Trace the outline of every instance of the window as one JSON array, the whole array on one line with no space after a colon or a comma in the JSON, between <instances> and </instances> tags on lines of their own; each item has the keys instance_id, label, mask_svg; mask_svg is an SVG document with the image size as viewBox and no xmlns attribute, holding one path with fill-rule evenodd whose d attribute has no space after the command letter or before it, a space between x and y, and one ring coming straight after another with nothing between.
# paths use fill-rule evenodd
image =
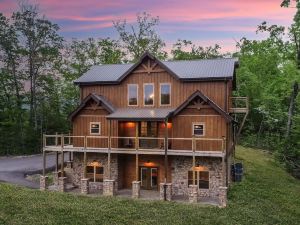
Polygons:
<instances>
[{"instance_id":1,"label":"window","mask_svg":"<svg viewBox=\"0 0 300 225\"><path fill-rule=\"evenodd\" d=\"M154 104L154 85L152 84L144 84L144 105L147 106L153 106Z\"/></svg>"},{"instance_id":2,"label":"window","mask_svg":"<svg viewBox=\"0 0 300 225\"><path fill-rule=\"evenodd\" d=\"M200 189L209 189L209 171L195 171L195 183L198 187ZM192 185L193 183L193 171L188 171L188 185Z\"/></svg>"},{"instance_id":3,"label":"window","mask_svg":"<svg viewBox=\"0 0 300 225\"><path fill-rule=\"evenodd\" d=\"M101 131L100 127L101 123L99 122L91 122L90 125L90 134L95 135L95 134L100 135Z\"/></svg>"},{"instance_id":4,"label":"window","mask_svg":"<svg viewBox=\"0 0 300 225\"><path fill-rule=\"evenodd\" d=\"M204 123L193 123L192 131L192 135L199 136L204 136L205 134L204 129L205 129L204 127Z\"/></svg>"},{"instance_id":5,"label":"window","mask_svg":"<svg viewBox=\"0 0 300 225\"><path fill-rule=\"evenodd\" d=\"M138 104L138 85L136 84L128 84L128 105L131 106L137 106Z\"/></svg>"},{"instance_id":6,"label":"window","mask_svg":"<svg viewBox=\"0 0 300 225\"><path fill-rule=\"evenodd\" d=\"M171 85L169 84L160 84L160 105L170 105L171 103Z\"/></svg>"},{"instance_id":7,"label":"window","mask_svg":"<svg viewBox=\"0 0 300 225\"><path fill-rule=\"evenodd\" d=\"M99 162L93 161L93 162L89 164L86 168L87 178L92 182L103 182L103 179L104 169Z\"/></svg>"}]
</instances>

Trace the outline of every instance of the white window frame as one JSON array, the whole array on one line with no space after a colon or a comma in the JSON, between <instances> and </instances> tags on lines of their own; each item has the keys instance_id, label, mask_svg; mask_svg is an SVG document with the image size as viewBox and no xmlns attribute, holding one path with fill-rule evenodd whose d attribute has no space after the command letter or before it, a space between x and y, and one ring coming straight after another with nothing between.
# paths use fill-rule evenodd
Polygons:
<instances>
[{"instance_id":1,"label":"white window frame","mask_svg":"<svg viewBox=\"0 0 300 225\"><path fill-rule=\"evenodd\" d=\"M154 83L144 83L143 86L143 106L148 107L153 107L155 104L155 88ZM152 85L153 89L153 104L151 105L146 105L145 102L145 86L147 85Z\"/></svg>"},{"instance_id":2,"label":"white window frame","mask_svg":"<svg viewBox=\"0 0 300 225\"><path fill-rule=\"evenodd\" d=\"M200 137L204 137L206 134L206 130L205 123L201 122L193 122L192 125L192 136ZM195 135L194 132L194 126L197 125L202 125L203 127L203 135Z\"/></svg>"},{"instance_id":3,"label":"white window frame","mask_svg":"<svg viewBox=\"0 0 300 225\"><path fill-rule=\"evenodd\" d=\"M89 131L90 135L100 135L101 133L101 122L90 122L89 130L90 132ZM93 133L91 132L92 128L91 129L92 124L98 124L99 126L99 132L97 133Z\"/></svg>"},{"instance_id":4,"label":"white window frame","mask_svg":"<svg viewBox=\"0 0 300 225\"><path fill-rule=\"evenodd\" d=\"M130 106L138 106L139 102L139 85L137 84L128 84L127 87L127 105ZM136 86L137 88L137 104L135 105L130 105L129 102L129 87L131 86Z\"/></svg>"},{"instance_id":5,"label":"white window frame","mask_svg":"<svg viewBox=\"0 0 300 225\"><path fill-rule=\"evenodd\" d=\"M159 102L160 106L170 106L171 104L171 94L172 92L171 83L160 83L159 88ZM169 85L170 89L170 103L168 104L162 104L161 99L161 86L163 85Z\"/></svg>"},{"instance_id":6,"label":"white window frame","mask_svg":"<svg viewBox=\"0 0 300 225\"><path fill-rule=\"evenodd\" d=\"M210 170L205 170L197 171L196 169L195 174L195 180L196 184L194 185L197 185L199 191L200 190L209 190L211 185L210 182L211 178L210 177ZM201 188L199 187L200 177L200 172L208 172L208 188ZM193 171L192 167L191 170L188 171L194 172Z\"/></svg>"}]
</instances>

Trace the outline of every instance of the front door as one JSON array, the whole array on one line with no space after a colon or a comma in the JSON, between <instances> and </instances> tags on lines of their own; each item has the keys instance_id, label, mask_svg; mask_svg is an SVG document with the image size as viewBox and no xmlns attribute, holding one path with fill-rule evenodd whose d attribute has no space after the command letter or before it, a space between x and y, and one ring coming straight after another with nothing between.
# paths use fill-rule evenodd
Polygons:
<instances>
[{"instance_id":1,"label":"front door","mask_svg":"<svg viewBox=\"0 0 300 225\"><path fill-rule=\"evenodd\" d=\"M157 190L158 186L158 168L156 167L141 167L140 169L141 187L142 189L151 190Z\"/></svg>"}]
</instances>

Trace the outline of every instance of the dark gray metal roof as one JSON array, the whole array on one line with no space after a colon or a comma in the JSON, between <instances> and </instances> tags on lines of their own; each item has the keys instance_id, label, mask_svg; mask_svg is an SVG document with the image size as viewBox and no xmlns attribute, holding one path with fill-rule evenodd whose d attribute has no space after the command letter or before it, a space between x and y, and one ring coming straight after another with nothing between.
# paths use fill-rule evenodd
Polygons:
<instances>
[{"instance_id":1,"label":"dark gray metal roof","mask_svg":"<svg viewBox=\"0 0 300 225\"><path fill-rule=\"evenodd\" d=\"M233 79L235 66L238 61L236 58L204 59L206 60L193 60L171 61L161 61L155 58L156 60L177 78L181 80L187 81L191 80L205 80L228 79ZM135 64L115 64L92 66L90 70L83 74L81 77L74 81L75 84L79 84L104 83L118 83L143 60L141 60ZM146 53L144 57L148 56L150 55Z\"/></svg>"},{"instance_id":2,"label":"dark gray metal roof","mask_svg":"<svg viewBox=\"0 0 300 225\"><path fill-rule=\"evenodd\" d=\"M107 116L105 117L108 119L127 120L133 120L131 121L138 120L144 120L142 119L149 121L149 120L158 121L162 121L175 109L171 108L148 108L150 109L144 108L119 108L114 112Z\"/></svg>"}]
</instances>

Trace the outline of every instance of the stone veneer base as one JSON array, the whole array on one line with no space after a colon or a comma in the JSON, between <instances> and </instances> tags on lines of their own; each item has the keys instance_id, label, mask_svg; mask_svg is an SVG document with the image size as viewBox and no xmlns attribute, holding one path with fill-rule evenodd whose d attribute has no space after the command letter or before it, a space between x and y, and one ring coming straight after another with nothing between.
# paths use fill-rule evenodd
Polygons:
<instances>
[{"instance_id":1,"label":"stone veneer base","mask_svg":"<svg viewBox=\"0 0 300 225\"><path fill-rule=\"evenodd\" d=\"M160 183L160 200L172 201L170 200L172 200L172 194L173 196L172 189L172 183ZM166 199L165 196L165 187L166 189Z\"/></svg>"},{"instance_id":2,"label":"stone veneer base","mask_svg":"<svg viewBox=\"0 0 300 225\"><path fill-rule=\"evenodd\" d=\"M140 196L141 181L133 181L132 184L132 198L139 198Z\"/></svg>"}]
</instances>

